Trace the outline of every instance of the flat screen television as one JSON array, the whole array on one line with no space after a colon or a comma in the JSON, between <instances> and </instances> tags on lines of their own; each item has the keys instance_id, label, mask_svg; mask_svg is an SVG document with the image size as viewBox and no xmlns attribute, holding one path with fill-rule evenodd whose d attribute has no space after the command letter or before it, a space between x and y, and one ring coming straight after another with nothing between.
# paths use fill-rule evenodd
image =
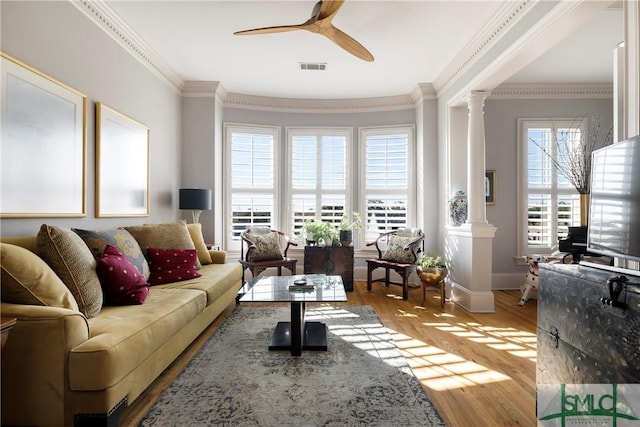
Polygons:
<instances>
[{"instance_id":1,"label":"flat screen television","mask_svg":"<svg viewBox=\"0 0 640 427\"><path fill-rule=\"evenodd\" d=\"M589 216L587 243L587 250L597 254L640 262L640 135L610 145L593 152L592 157L590 211Z\"/></svg>"}]
</instances>

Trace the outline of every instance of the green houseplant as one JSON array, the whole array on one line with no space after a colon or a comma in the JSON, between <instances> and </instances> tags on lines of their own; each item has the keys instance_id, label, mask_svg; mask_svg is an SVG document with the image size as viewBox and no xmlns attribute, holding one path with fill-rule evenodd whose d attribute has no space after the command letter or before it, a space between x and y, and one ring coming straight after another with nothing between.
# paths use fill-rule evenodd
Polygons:
<instances>
[{"instance_id":1,"label":"green houseplant","mask_svg":"<svg viewBox=\"0 0 640 427\"><path fill-rule=\"evenodd\" d=\"M358 229L362 230L363 226L362 221L359 213L354 211L351 215L351 219L346 213L343 213L342 219L338 225L340 243L344 246L349 246L352 244L353 236L353 230Z\"/></svg>"},{"instance_id":2,"label":"green houseplant","mask_svg":"<svg viewBox=\"0 0 640 427\"><path fill-rule=\"evenodd\" d=\"M336 234L334 226L328 222L324 221L319 221L315 219L305 220L303 228L305 232L307 244L314 245L317 243L323 245L327 240L331 239L332 242Z\"/></svg>"},{"instance_id":3,"label":"green houseplant","mask_svg":"<svg viewBox=\"0 0 640 427\"><path fill-rule=\"evenodd\" d=\"M441 304L441 308L444 307L445 297L445 284L444 280L447 275L450 264L442 255L436 252L432 252L423 255L418 259L416 268L418 276L423 284L422 294L423 293L422 303L424 306L427 287L438 287L440 292Z\"/></svg>"}]
</instances>

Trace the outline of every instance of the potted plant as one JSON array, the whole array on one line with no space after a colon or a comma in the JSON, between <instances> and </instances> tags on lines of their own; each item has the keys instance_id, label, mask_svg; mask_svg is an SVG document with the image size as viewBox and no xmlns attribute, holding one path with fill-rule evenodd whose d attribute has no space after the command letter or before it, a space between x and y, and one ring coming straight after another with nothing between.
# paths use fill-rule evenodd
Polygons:
<instances>
[{"instance_id":1,"label":"potted plant","mask_svg":"<svg viewBox=\"0 0 640 427\"><path fill-rule=\"evenodd\" d=\"M326 244L326 241L330 239L333 240L335 233L335 229L329 222L313 219L311 220L305 220L303 228L306 234L306 238L307 244L312 245L318 244L321 245Z\"/></svg>"},{"instance_id":2,"label":"potted plant","mask_svg":"<svg viewBox=\"0 0 640 427\"><path fill-rule=\"evenodd\" d=\"M343 213L342 219L338 225L339 235L339 239L342 246L349 246L352 244L353 236L353 230L358 229L362 229L363 227L362 221L359 213L354 211L351 215L351 219L346 213Z\"/></svg>"},{"instance_id":3,"label":"potted plant","mask_svg":"<svg viewBox=\"0 0 640 427\"><path fill-rule=\"evenodd\" d=\"M419 259L417 265L417 273L421 281L433 285L438 283L444 279L448 273L449 263L438 253L434 252L432 253L424 254Z\"/></svg>"}]
</instances>

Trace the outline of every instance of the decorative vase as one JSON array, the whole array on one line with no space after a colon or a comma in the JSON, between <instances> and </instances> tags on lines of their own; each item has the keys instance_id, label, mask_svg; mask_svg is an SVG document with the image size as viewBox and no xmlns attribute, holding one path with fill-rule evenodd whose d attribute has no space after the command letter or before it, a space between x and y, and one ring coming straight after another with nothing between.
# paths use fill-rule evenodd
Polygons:
<instances>
[{"instance_id":1,"label":"decorative vase","mask_svg":"<svg viewBox=\"0 0 640 427\"><path fill-rule=\"evenodd\" d=\"M339 233L339 239L342 246L351 246L352 242L353 232L352 230L340 230Z\"/></svg>"},{"instance_id":2,"label":"decorative vase","mask_svg":"<svg viewBox=\"0 0 640 427\"><path fill-rule=\"evenodd\" d=\"M465 193L460 190L456 192L454 197L450 199L448 203L449 209L449 214L451 221L454 226L458 226L465 222L467 218L467 199Z\"/></svg>"},{"instance_id":3,"label":"decorative vase","mask_svg":"<svg viewBox=\"0 0 640 427\"><path fill-rule=\"evenodd\" d=\"M586 193L580 193L580 226L586 227L588 224L589 211L590 199L590 194Z\"/></svg>"}]
</instances>

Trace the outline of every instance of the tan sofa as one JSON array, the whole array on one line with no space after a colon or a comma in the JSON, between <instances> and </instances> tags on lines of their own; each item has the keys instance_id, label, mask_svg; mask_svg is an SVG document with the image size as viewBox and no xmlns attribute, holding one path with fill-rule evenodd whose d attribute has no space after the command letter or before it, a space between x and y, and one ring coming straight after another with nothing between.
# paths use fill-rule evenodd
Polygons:
<instances>
[{"instance_id":1,"label":"tan sofa","mask_svg":"<svg viewBox=\"0 0 640 427\"><path fill-rule=\"evenodd\" d=\"M150 286L148 296L142 305L103 306L96 316L89 318L77 309L43 305L9 303L2 299L1 316L17 318L17 323L10 331L6 346L2 353L2 425L60 426L65 425L115 425L123 410L145 390L225 308L234 302L241 283L242 272L239 263L226 263L226 253L219 251L208 251L213 263L200 267L201 277L179 282ZM8 244L20 246L37 253L36 236L16 238L2 238L2 245L6 250ZM36 286L47 286L41 282Z\"/></svg>"}]
</instances>

